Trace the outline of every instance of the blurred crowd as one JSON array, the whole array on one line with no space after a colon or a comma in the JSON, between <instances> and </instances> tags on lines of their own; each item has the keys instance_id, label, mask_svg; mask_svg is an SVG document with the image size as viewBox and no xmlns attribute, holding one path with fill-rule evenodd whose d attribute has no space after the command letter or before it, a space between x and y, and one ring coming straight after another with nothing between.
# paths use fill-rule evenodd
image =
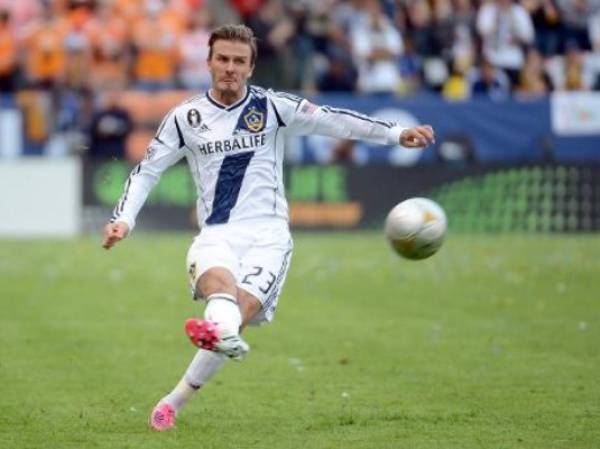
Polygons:
<instances>
[{"instance_id":1,"label":"blurred crowd","mask_svg":"<svg viewBox=\"0 0 600 449\"><path fill-rule=\"evenodd\" d=\"M258 37L259 56L252 83L311 95L320 92L349 92L382 95L410 95L429 91L454 101L478 96L498 100L512 96L540 97L557 90L581 91L600 90L600 0L0 0L0 107L7 96L17 97L21 107L51 111L53 127L85 127L93 138L95 125L107 124L103 114L109 113L111 127L125 131L131 128L130 118L117 99L124 90L156 94L176 90L204 90L211 84L206 67L210 29L223 23L246 23ZM30 136L48 124L29 115L28 124ZM43 99L31 93L45 92Z\"/></svg>"},{"instance_id":2,"label":"blurred crowd","mask_svg":"<svg viewBox=\"0 0 600 449\"><path fill-rule=\"evenodd\" d=\"M495 98L515 93L526 95L541 95L553 90L589 90L598 88L600 41L600 0L213 0L0 0L0 91L9 92L24 88L92 90L129 87L150 91L178 88L205 89L210 81L206 68L207 42L211 28L223 22L243 22L253 28L259 40L259 58L253 82L260 85L303 92L332 91L403 94L433 90L455 100L485 93Z\"/></svg>"}]
</instances>

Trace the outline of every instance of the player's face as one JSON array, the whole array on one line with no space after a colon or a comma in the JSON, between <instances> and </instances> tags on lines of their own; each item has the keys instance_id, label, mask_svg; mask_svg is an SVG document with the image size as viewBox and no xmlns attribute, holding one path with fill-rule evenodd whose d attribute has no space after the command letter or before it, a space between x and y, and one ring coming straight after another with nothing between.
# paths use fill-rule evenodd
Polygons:
<instances>
[{"instance_id":1,"label":"player's face","mask_svg":"<svg viewBox=\"0 0 600 449\"><path fill-rule=\"evenodd\" d=\"M252 74L253 68L251 61L251 47L247 44L237 41L217 40L213 45L212 55L208 62L208 66L212 79L212 86L218 93L228 95L241 96L247 80Z\"/></svg>"}]
</instances>

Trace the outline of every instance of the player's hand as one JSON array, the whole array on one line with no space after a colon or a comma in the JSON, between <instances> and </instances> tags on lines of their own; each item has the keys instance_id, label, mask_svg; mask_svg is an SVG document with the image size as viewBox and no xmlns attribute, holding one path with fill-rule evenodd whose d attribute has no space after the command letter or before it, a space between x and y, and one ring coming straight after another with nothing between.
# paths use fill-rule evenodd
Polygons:
<instances>
[{"instance_id":1,"label":"player's hand","mask_svg":"<svg viewBox=\"0 0 600 449\"><path fill-rule=\"evenodd\" d=\"M102 247L108 250L118 242L128 236L129 231L129 227L126 223L122 222L116 222L114 223L109 223L104 227L103 234L103 238Z\"/></svg>"},{"instance_id":2,"label":"player's hand","mask_svg":"<svg viewBox=\"0 0 600 449\"><path fill-rule=\"evenodd\" d=\"M429 125L423 125L410 128L406 129L401 133L400 140L400 144L406 147L411 148L423 148L435 142L435 134L433 128Z\"/></svg>"}]
</instances>

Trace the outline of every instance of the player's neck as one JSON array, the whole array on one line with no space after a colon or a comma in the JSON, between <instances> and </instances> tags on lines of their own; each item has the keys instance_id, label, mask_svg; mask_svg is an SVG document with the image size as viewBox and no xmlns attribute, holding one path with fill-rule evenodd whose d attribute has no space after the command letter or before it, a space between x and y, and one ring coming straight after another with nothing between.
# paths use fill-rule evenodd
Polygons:
<instances>
[{"instance_id":1,"label":"player's neck","mask_svg":"<svg viewBox=\"0 0 600 449\"><path fill-rule=\"evenodd\" d=\"M214 87L210 89L209 94L212 99L225 106L229 106L237 102L245 96L247 87L245 85L241 90L237 92L227 91L220 91L214 88Z\"/></svg>"}]
</instances>

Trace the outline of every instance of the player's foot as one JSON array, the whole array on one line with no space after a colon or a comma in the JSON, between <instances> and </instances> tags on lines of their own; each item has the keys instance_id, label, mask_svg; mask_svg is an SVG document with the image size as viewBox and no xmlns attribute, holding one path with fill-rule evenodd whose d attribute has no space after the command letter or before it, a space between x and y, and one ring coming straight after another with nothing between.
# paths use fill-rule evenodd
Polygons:
<instances>
[{"instance_id":1,"label":"player's foot","mask_svg":"<svg viewBox=\"0 0 600 449\"><path fill-rule=\"evenodd\" d=\"M234 335L220 338L217 327L214 323L200 319L190 318L185 322L185 331L193 344L203 349L220 352L233 359L241 361L249 350L249 345L238 335Z\"/></svg>"},{"instance_id":2,"label":"player's foot","mask_svg":"<svg viewBox=\"0 0 600 449\"><path fill-rule=\"evenodd\" d=\"M170 405L165 403L158 403L152 411L149 420L149 425L151 429L157 431L161 431L168 430L174 427L175 423L176 412L174 408Z\"/></svg>"}]
</instances>

